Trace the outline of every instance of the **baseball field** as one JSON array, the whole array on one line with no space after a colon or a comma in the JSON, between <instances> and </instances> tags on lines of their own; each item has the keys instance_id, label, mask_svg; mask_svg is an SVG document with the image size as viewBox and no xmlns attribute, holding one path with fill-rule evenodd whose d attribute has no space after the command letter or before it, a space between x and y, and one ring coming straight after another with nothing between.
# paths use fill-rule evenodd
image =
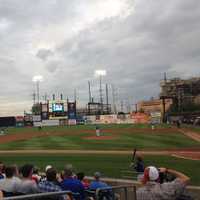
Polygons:
<instances>
[{"instance_id":1,"label":"baseball field","mask_svg":"<svg viewBox=\"0 0 200 200\"><path fill-rule=\"evenodd\" d=\"M133 149L136 148L139 153L143 155L144 161L146 166L150 165L154 165L158 167L163 167L172 168L182 172L191 177L191 184L196 185L200 185L199 167L200 167L200 136L199 131L191 127L178 129L167 125L157 125L153 131L149 125L140 125L120 124L118 125L100 125L101 136L97 137L95 134L95 125L89 125L66 126L54 127L44 127L40 130L37 128L9 128L5 129L4 134L0 136L0 160L7 164L16 164L21 165L25 163L33 163L43 170L46 165L50 164L54 166L59 170L63 169L65 164L70 163L75 167L76 171L83 171L90 176L96 171L101 171L105 177L127 178L134 179L134 174L129 166L131 161Z\"/></svg>"}]
</instances>

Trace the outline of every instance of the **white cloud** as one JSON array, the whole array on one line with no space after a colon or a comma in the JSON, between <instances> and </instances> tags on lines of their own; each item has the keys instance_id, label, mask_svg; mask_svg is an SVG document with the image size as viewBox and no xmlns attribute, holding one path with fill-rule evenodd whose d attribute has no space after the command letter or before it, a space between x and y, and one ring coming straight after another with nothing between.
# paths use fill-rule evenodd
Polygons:
<instances>
[{"instance_id":1,"label":"white cloud","mask_svg":"<svg viewBox=\"0 0 200 200\"><path fill-rule=\"evenodd\" d=\"M72 99L75 87L80 100L79 104L84 105L88 99L87 81L91 80L94 97L98 100L99 80L95 79L93 74L96 69L103 69L107 70L107 76L103 77L103 83L114 84L118 91L118 100L128 97L132 102L158 95L159 91L159 82L166 70L170 76L177 75L183 77L187 77L200 74L200 69L198 65L200 58L199 54L200 34L199 22L200 18L200 0L171 0L167 1L143 0L88 0L84 1L76 0L71 1L59 0L38 0L34 1L20 0L0 0L0 73L0 79L1 95L4 100L0 99L0 115L16 113L23 113L23 108L31 107L32 101L31 94L35 88L31 80L33 75L42 74L45 80L41 85L41 93L62 93Z\"/></svg>"},{"instance_id":2,"label":"white cloud","mask_svg":"<svg viewBox=\"0 0 200 200\"><path fill-rule=\"evenodd\" d=\"M1 18L0 21L0 33L1 33L8 30L12 23L11 24L11 20L10 22L9 20L5 18Z\"/></svg>"}]
</instances>

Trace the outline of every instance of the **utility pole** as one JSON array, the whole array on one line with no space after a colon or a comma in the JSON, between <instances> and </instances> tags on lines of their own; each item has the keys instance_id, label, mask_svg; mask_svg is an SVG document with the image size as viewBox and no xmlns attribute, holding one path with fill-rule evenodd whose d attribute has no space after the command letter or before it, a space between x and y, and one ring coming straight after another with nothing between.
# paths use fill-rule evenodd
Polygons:
<instances>
[{"instance_id":1,"label":"utility pole","mask_svg":"<svg viewBox=\"0 0 200 200\"><path fill-rule=\"evenodd\" d=\"M116 101L116 97L115 88L113 84L111 85L112 93L113 107L114 114L117 114Z\"/></svg>"},{"instance_id":2,"label":"utility pole","mask_svg":"<svg viewBox=\"0 0 200 200\"><path fill-rule=\"evenodd\" d=\"M77 98L76 88L75 90L74 88L74 102L76 102Z\"/></svg>"},{"instance_id":3,"label":"utility pole","mask_svg":"<svg viewBox=\"0 0 200 200\"><path fill-rule=\"evenodd\" d=\"M123 109L124 105L123 100L121 100L121 112L123 112L124 108Z\"/></svg>"},{"instance_id":4,"label":"utility pole","mask_svg":"<svg viewBox=\"0 0 200 200\"><path fill-rule=\"evenodd\" d=\"M109 114L109 103L108 90L108 85L106 83L106 100L107 110L107 114Z\"/></svg>"},{"instance_id":5,"label":"utility pole","mask_svg":"<svg viewBox=\"0 0 200 200\"><path fill-rule=\"evenodd\" d=\"M91 95L91 88L90 81L88 81L88 85L89 95L89 104L92 100Z\"/></svg>"},{"instance_id":6,"label":"utility pole","mask_svg":"<svg viewBox=\"0 0 200 200\"><path fill-rule=\"evenodd\" d=\"M102 75L98 76L100 77L100 86L99 90L100 98L101 112L102 114L103 112L103 98L102 85Z\"/></svg>"},{"instance_id":7,"label":"utility pole","mask_svg":"<svg viewBox=\"0 0 200 200\"><path fill-rule=\"evenodd\" d=\"M36 101L36 93L34 91L32 97L33 95L33 105L35 105Z\"/></svg>"}]
</instances>

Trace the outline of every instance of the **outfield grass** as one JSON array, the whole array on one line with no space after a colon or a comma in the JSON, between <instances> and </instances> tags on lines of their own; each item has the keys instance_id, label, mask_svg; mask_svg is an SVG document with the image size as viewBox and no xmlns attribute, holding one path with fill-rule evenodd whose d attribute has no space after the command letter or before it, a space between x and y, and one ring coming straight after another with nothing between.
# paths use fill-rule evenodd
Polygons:
<instances>
[{"instance_id":1,"label":"outfield grass","mask_svg":"<svg viewBox=\"0 0 200 200\"><path fill-rule=\"evenodd\" d=\"M50 136L42 137L36 137L31 139L11 142L0 145L0 150L22 150L55 149L78 150L131 150L135 148L142 150L185 149L188 148L200 149L200 143L190 139L174 129L169 129L170 125L159 125L157 131L151 132L150 125L114 124L109 125L100 125L104 136L115 136L115 138L111 140L95 140L93 139L89 140L84 137L95 136L95 125L66 126L54 127L43 127L41 132L48 132ZM86 172L86 175L92 175L96 171L101 171L105 176L110 177L122 178L124 175L123 171L129 170L130 156L114 155L53 155L38 155L32 154L30 155L0 155L0 160L5 162L6 164L13 163L20 165L27 163L33 163L42 168L43 169L47 164L51 164L60 170L61 170L66 163L71 163L76 167L77 171L82 171ZM200 177L198 176L199 172L200 161L195 161L185 160L168 156L145 156L145 165L151 165L162 166L175 169L192 177L192 184L200 185ZM36 128L8 128L5 134L33 134L40 131ZM52 135L56 132L64 133L62 136L58 135Z\"/></svg>"},{"instance_id":2,"label":"outfield grass","mask_svg":"<svg viewBox=\"0 0 200 200\"><path fill-rule=\"evenodd\" d=\"M117 124L109 125L100 125L104 136L116 136L111 140L100 140L88 139L84 137L95 136L95 125L66 126L54 127L45 127L40 131L36 128L11 128L7 130L7 134L19 134L21 133L32 134L35 132L43 132L51 134L45 137L37 137L27 140L16 141L3 144L0 145L0 150L17 150L22 149L26 150L35 149L57 149L76 150L80 149L87 150L132 150L133 148L144 149L154 149L156 150L186 148L200 148L200 144L197 142L190 139L177 131L173 129L167 129L168 132L162 133L162 129L165 132L169 125L158 125L159 132L154 132L149 129L150 125L140 125L122 124L116 125ZM53 132L66 133L66 135L58 136L53 136Z\"/></svg>"},{"instance_id":3,"label":"outfield grass","mask_svg":"<svg viewBox=\"0 0 200 200\"><path fill-rule=\"evenodd\" d=\"M102 140L88 139L84 137L91 136L91 133L82 133L73 135L59 136L38 137L27 140L8 142L10 143L1 144L0 147L1 150L14 150L25 149L23 150L32 149L65 149L69 150L73 149L78 150L78 149L89 150L132 150L133 148L144 149L151 149L160 150L164 149L193 148L200 148L200 144L198 142L194 141L183 135L174 133L169 135L165 134L156 134L140 133L136 133L132 134L131 132L125 132L119 135L115 138L111 140ZM103 135L112 135L112 134L104 132Z\"/></svg>"},{"instance_id":4,"label":"outfield grass","mask_svg":"<svg viewBox=\"0 0 200 200\"><path fill-rule=\"evenodd\" d=\"M62 170L67 163L71 163L75 168L75 172L84 171L88 176L92 176L95 171L100 171L105 177L109 177L122 178L124 175L124 170L130 170L129 166L130 164L131 156L125 155L80 155L76 154L70 155L66 154L66 155L62 154L56 155L40 155L32 154L30 155L0 155L0 160L7 164L14 164L22 165L26 163L32 163L38 166L42 170L44 170L45 166L49 164L55 166L58 170ZM191 177L191 184L200 185L200 176L198 176L199 172L200 161L193 161L176 158L168 156L145 156L144 160L146 166L153 165L159 167L163 167L172 168L184 173Z\"/></svg>"},{"instance_id":5,"label":"outfield grass","mask_svg":"<svg viewBox=\"0 0 200 200\"><path fill-rule=\"evenodd\" d=\"M68 126L54 126L44 127L43 126L42 131L48 132L52 132L56 131L63 132L67 130L95 130L95 125L89 124L88 125L84 125ZM138 128L143 129L146 128L151 128L151 125L147 124L100 124L99 127L103 129L115 129ZM16 134L34 132L38 132L38 128L36 127L25 127L19 128L21 127L15 128L11 127L6 129L6 134ZM164 124L160 124L155 126L158 128L169 128L170 126L171 125Z\"/></svg>"}]
</instances>

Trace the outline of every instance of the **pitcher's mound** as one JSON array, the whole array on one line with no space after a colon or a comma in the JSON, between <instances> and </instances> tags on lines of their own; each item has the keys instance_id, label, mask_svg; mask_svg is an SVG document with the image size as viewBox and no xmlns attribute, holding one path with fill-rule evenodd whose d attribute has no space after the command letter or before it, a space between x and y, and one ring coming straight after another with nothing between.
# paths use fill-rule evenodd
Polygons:
<instances>
[{"instance_id":1,"label":"pitcher's mound","mask_svg":"<svg viewBox=\"0 0 200 200\"><path fill-rule=\"evenodd\" d=\"M109 140L116 139L116 137L112 136L91 136L87 137L83 137L83 139L94 140Z\"/></svg>"}]
</instances>

